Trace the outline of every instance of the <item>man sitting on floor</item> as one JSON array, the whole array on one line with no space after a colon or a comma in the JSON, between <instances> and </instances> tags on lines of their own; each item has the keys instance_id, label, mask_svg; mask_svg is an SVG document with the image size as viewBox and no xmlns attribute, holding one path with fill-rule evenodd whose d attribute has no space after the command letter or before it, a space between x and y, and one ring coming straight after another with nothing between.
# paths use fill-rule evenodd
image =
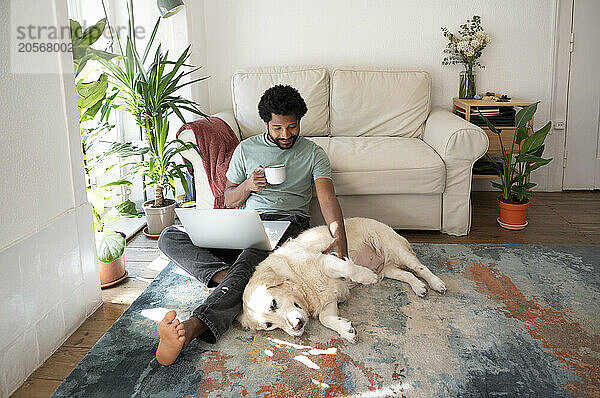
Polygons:
<instances>
[{"instance_id":1,"label":"man sitting on floor","mask_svg":"<svg viewBox=\"0 0 600 398\"><path fill-rule=\"evenodd\" d=\"M309 206L312 196L312 185L314 181L321 211L334 241L325 252L334 254L341 258L347 257L347 244L342 212L335 194L328 157L322 148L300 135L300 121L307 111L306 104L296 89L290 86L277 85L265 91L258 105L259 113L267 128L266 132L243 140L234 151L226 176L225 204L229 208L241 208L257 210L262 220L280 220L292 222L280 242L296 236L309 227ZM156 354L157 361L165 366L174 362L183 348L196 338L213 343L227 330L242 308L241 299L244 289L256 266L268 256L269 252L252 248L239 250L201 248L194 245L187 234L172 225L163 231L158 242L159 249L176 264L207 286L216 288L199 307L194 310L190 318L182 322L176 319L176 311L169 311L157 327L160 340ZM277 164L286 164L286 180L281 184L271 186L267 182L262 167Z\"/></svg>"}]
</instances>

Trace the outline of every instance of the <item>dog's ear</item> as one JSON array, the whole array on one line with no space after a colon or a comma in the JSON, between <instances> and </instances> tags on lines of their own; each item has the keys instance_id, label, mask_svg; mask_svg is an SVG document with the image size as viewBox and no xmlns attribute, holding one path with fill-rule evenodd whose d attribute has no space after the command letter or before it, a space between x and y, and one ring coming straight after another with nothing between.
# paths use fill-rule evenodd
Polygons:
<instances>
[{"instance_id":1,"label":"dog's ear","mask_svg":"<svg viewBox=\"0 0 600 398\"><path fill-rule=\"evenodd\" d=\"M285 282L288 278L285 274L289 268L289 264L286 258L283 256L275 254L271 254L259 267L261 268L255 272L252 278L254 282L260 285L263 285L267 288L275 287L280 285Z\"/></svg>"},{"instance_id":2,"label":"dog's ear","mask_svg":"<svg viewBox=\"0 0 600 398\"><path fill-rule=\"evenodd\" d=\"M288 280L288 278L276 272L271 269L271 270L266 271L264 275L263 276L262 280L264 284L267 288L270 288L278 286L282 284L286 281Z\"/></svg>"},{"instance_id":3,"label":"dog's ear","mask_svg":"<svg viewBox=\"0 0 600 398\"><path fill-rule=\"evenodd\" d=\"M267 288L271 288L280 286L285 283L288 279L282 276L279 276L279 278L271 280L266 284Z\"/></svg>"}]
</instances>

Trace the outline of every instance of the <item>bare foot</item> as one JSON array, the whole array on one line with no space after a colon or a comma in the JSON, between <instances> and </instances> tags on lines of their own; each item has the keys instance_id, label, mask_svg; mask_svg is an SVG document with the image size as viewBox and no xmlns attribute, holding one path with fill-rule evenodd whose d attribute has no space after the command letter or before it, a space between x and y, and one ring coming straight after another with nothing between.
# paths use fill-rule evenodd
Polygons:
<instances>
[{"instance_id":1,"label":"bare foot","mask_svg":"<svg viewBox=\"0 0 600 398\"><path fill-rule=\"evenodd\" d=\"M206 331L207 327L201 320L193 316L183 322L176 319L176 312L172 310L167 313L161 322L157 325L157 329L160 339L156 354L156 358L159 363L166 366L170 365L175 361L182 349L190 343L194 339Z\"/></svg>"},{"instance_id":2,"label":"bare foot","mask_svg":"<svg viewBox=\"0 0 600 398\"><path fill-rule=\"evenodd\" d=\"M172 364L176 359L184 346L186 340L184 324L179 321L176 317L176 312L173 310L167 312L162 321L157 325L157 329L160 339L156 354L156 358L159 363L166 366Z\"/></svg>"}]
</instances>

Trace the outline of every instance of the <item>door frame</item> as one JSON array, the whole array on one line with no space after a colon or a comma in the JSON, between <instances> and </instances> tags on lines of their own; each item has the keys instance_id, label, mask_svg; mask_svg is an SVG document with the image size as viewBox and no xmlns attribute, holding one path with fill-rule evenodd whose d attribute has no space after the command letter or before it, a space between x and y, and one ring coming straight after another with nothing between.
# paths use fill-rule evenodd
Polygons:
<instances>
[{"instance_id":1,"label":"door frame","mask_svg":"<svg viewBox=\"0 0 600 398\"><path fill-rule=\"evenodd\" d=\"M554 32L554 58L553 66L551 112L553 143L553 148L547 148L554 156L554 160L548 164L549 173L548 186L548 191L563 191L564 167L566 160L566 136L568 129L566 121L568 112L568 96L570 72L572 31L573 25L573 12L574 0L555 0L555 8L556 12ZM561 121L565 129L556 128Z\"/></svg>"},{"instance_id":2,"label":"door frame","mask_svg":"<svg viewBox=\"0 0 600 398\"><path fill-rule=\"evenodd\" d=\"M566 29L563 33L565 37L563 45L568 48L564 50L562 61L566 66L568 58L568 73L562 77L567 80L561 83L565 85L564 97L565 101L564 107L565 111L565 122L567 122L569 111L569 105L568 100L571 88L571 79L573 56L573 50L577 43L573 42L577 39L574 35L575 25L575 0L558 0L565 3L561 14L557 14L557 22L559 16L566 27L570 18L570 31L567 39L567 34ZM587 183L583 184L579 183L575 184L571 181L572 188L566 188L565 179L566 165L568 153L568 123L565 123L566 129L564 134L563 157L563 167L562 182L563 190L567 189L572 190L598 190L600 187L597 180L599 171L598 166L594 166L596 183L592 182L591 186ZM572 105L578 105L578 103L573 103Z\"/></svg>"}]
</instances>

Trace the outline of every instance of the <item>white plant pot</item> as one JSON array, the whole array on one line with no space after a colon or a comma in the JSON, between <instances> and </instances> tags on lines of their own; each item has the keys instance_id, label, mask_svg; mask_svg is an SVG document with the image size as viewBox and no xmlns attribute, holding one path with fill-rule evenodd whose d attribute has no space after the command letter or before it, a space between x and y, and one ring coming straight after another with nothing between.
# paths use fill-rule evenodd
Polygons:
<instances>
[{"instance_id":1,"label":"white plant pot","mask_svg":"<svg viewBox=\"0 0 600 398\"><path fill-rule=\"evenodd\" d=\"M173 203L162 207L152 207L154 203L153 199L142 204L146 215L148 228L148 233L152 235L158 235L167 227L174 224L174 220L175 214L174 210L176 206L176 202L173 199ZM165 199L166 201L170 199Z\"/></svg>"}]
</instances>

